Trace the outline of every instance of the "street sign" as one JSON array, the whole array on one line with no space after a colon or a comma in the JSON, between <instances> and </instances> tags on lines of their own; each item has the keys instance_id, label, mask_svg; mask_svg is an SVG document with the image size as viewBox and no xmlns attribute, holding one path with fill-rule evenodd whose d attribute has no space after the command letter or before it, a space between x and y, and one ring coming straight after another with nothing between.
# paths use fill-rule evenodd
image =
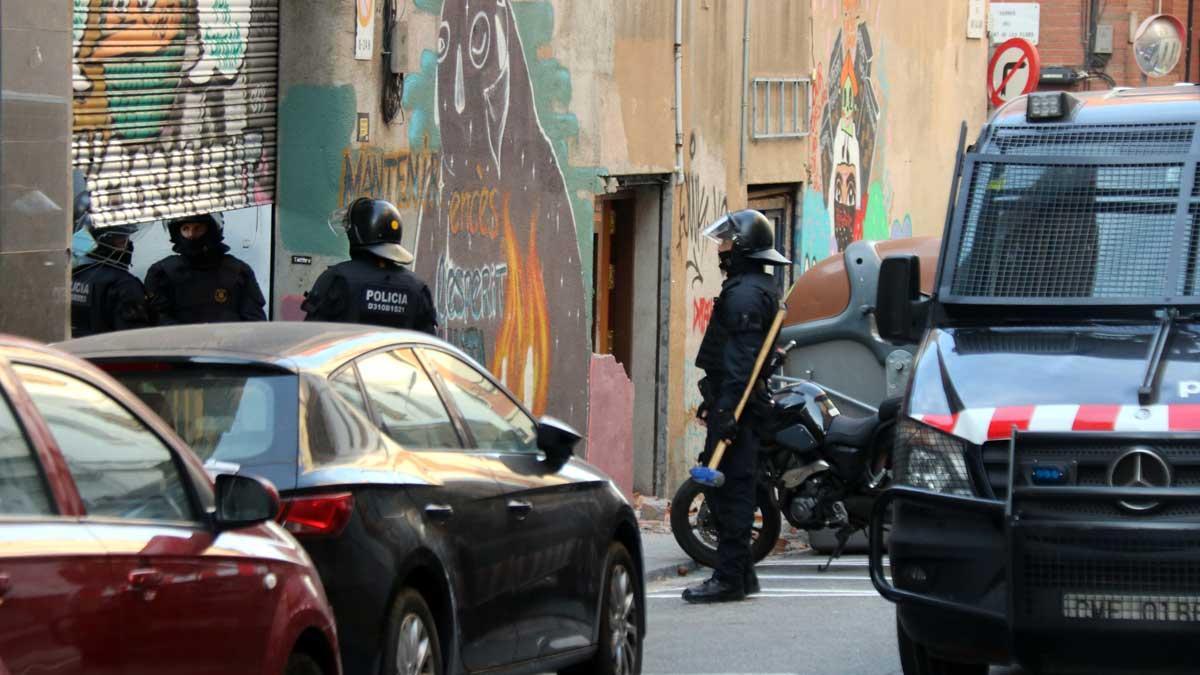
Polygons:
<instances>
[{"instance_id":1,"label":"street sign","mask_svg":"<svg viewBox=\"0 0 1200 675\"><path fill-rule=\"evenodd\" d=\"M369 60L373 57L375 24L375 0L356 0L356 23L355 60Z\"/></svg>"},{"instance_id":2,"label":"street sign","mask_svg":"<svg viewBox=\"0 0 1200 675\"><path fill-rule=\"evenodd\" d=\"M1040 60L1037 48L1022 38L1012 38L997 47L989 63L988 72L988 93L993 105L998 106L1018 96L1034 91L1038 85L1040 69Z\"/></svg>"},{"instance_id":3,"label":"street sign","mask_svg":"<svg viewBox=\"0 0 1200 675\"><path fill-rule=\"evenodd\" d=\"M998 44L1015 37L1026 39L1032 44L1037 45L1039 41L1040 25L1040 3L998 3L992 2L988 14L988 23L992 44Z\"/></svg>"},{"instance_id":4,"label":"street sign","mask_svg":"<svg viewBox=\"0 0 1200 675\"><path fill-rule=\"evenodd\" d=\"M986 0L969 0L968 9L968 16L967 37L970 39L980 39L984 37L986 25Z\"/></svg>"}]
</instances>

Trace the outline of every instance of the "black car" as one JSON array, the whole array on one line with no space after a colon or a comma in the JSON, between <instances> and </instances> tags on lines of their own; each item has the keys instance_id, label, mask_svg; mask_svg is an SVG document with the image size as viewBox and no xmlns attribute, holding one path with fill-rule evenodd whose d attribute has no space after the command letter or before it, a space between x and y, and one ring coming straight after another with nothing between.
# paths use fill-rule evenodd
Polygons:
<instances>
[{"instance_id":1,"label":"black car","mask_svg":"<svg viewBox=\"0 0 1200 675\"><path fill-rule=\"evenodd\" d=\"M302 542L316 564L336 616L346 673L569 672L639 673L645 624L640 535L632 508L609 479L571 454L579 435L554 419L537 420L485 370L457 349L428 335L360 326L298 322L152 328L76 340L58 346L106 369L170 423L213 471L240 472L268 478L279 488L284 504L279 520Z\"/></svg>"}]
</instances>

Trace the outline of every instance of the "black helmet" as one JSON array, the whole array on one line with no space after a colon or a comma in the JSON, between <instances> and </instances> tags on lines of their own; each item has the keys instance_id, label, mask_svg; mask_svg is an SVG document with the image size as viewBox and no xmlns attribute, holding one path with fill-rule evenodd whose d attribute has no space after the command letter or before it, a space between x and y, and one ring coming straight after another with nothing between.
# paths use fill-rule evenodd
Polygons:
<instances>
[{"instance_id":1,"label":"black helmet","mask_svg":"<svg viewBox=\"0 0 1200 675\"><path fill-rule=\"evenodd\" d=\"M141 230L140 226L131 224L112 226L100 228L88 221L86 228L95 245L87 254L91 259L125 268L130 264L134 248L134 241Z\"/></svg>"},{"instance_id":2,"label":"black helmet","mask_svg":"<svg viewBox=\"0 0 1200 675\"><path fill-rule=\"evenodd\" d=\"M178 244L182 237L180 232L183 225L189 223L204 223L208 228L205 238L217 241L223 239L223 219L217 214L197 214L178 217L167 221L166 226L172 243Z\"/></svg>"},{"instance_id":3,"label":"black helmet","mask_svg":"<svg viewBox=\"0 0 1200 675\"><path fill-rule=\"evenodd\" d=\"M403 232L401 217L397 208L389 201L366 198L360 198L353 202L346 211L344 224L351 243L351 249L364 249L380 257L402 265L412 264L414 256L400 244Z\"/></svg>"},{"instance_id":4,"label":"black helmet","mask_svg":"<svg viewBox=\"0 0 1200 675\"><path fill-rule=\"evenodd\" d=\"M733 242L733 250L744 258L772 265L786 265L792 262L774 249L774 226L761 212L751 209L745 209L725 215L705 229L703 234L718 243L727 240Z\"/></svg>"}]
</instances>

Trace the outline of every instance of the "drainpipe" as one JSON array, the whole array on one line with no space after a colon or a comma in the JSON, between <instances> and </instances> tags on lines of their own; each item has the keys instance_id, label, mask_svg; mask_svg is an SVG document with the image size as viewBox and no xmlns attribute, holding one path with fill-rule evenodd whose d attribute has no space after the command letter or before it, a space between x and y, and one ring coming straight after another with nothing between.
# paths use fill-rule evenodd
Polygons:
<instances>
[{"instance_id":1,"label":"drainpipe","mask_svg":"<svg viewBox=\"0 0 1200 675\"><path fill-rule=\"evenodd\" d=\"M1189 0L1188 4L1187 23L1186 33L1187 37L1185 75L1184 82L1191 82L1191 71L1193 39L1194 8L1194 0Z\"/></svg>"},{"instance_id":2,"label":"drainpipe","mask_svg":"<svg viewBox=\"0 0 1200 675\"><path fill-rule=\"evenodd\" d=\"M683 23L682 19L683 5L683 0L676 0L675 5L674 63L675 135L675 176L676 184L682 184L684 167L683 146L682 85L682 45Z\"/></svg>"},{"instance_id":3,"label":"drainpipe","mask_svg":"<svg viewBox=\"0 0 1200 675\"><path fill-rule=\"evenodd\" d=\"M739 156L740 178L741 182L745 183L746 163L745 155L746 131L748 108L748 74L751 28L750 15L750 0L744 0L744 26L743 49L742 80L741 111L741 120L739 138Z\"/></svg>"}]
</instances>

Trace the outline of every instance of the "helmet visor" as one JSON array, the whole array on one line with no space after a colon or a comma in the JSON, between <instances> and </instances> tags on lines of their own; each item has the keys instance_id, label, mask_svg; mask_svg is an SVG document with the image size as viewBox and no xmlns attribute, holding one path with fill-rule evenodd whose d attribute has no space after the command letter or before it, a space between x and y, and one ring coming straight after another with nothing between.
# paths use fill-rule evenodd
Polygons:
<instances>
[{"instance_id":1,"label":"helmet visor","mask_svg":"<svg viewBox=\"0 0 1200 675\"><path fill-rule=\"evenodd\" d=\"M724 241L732 241L734 234L734 224L730 215L726 214L705 228L701 234L715 242L720 243Z\"/></svg>"},{"instance_id":2,"label":"helmet visor","mask_svg":"<svg viewBox=\"0 0 1200 675\"><path fill-rule=\"evenodd\" d=\"M337 236L342 237L348 235L349 225L349 207L343 207L332 211L327 218L327 224L330 230Z\"/></svg>"}]
</instances>

